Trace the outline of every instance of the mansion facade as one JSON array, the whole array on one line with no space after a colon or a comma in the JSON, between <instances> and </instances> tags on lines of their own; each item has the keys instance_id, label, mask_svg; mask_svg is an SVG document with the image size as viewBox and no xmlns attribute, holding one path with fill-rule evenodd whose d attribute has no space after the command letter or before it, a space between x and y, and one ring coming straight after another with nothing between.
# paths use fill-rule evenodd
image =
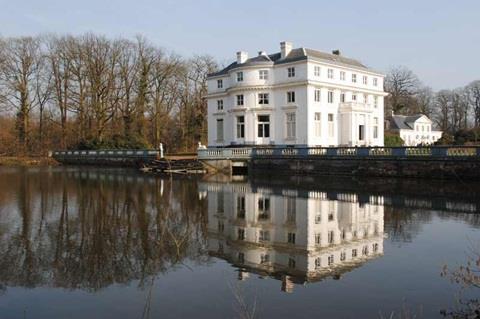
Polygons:
<instances>
[{"instance_id":1,"label":"mansion facade","mask_svg":"<svg viewBox=\"0 0 480 319\"><path fill-rule=\"evenodd\" d=\"M396 115L392 113L392 115L386 119L386 130L397 135L403 140L405 146L409 146L428 145L433 144L442 137L443 132L438 130L433 129L433 123L425 114L419 114L407 116L403 115Z\"/></svg>"},{"instance_id":2,"label":"mansion facade","mask_svg":"<svg viewBox=\"0 0 480 319\"><path fill-rule=\"evenodd\" d=\"M260 51L257 56L250 58L246 52L237 52L237 60L222 70L208 75L208 147L214 147L266 145L277 146L383 146L384 136L384 98L386 94L383 89L384 75L370 69L358 61L342 56L339 51L334 51L330 54L306 48L293 48L290 42L282 42L278 53L270 54Z\"/></svg>"}]
</instances>

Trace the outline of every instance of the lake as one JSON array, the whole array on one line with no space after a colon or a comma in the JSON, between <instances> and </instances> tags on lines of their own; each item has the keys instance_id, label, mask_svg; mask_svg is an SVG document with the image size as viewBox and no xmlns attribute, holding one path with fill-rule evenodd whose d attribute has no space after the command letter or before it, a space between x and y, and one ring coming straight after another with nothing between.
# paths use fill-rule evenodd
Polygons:
<instances>
[{"instance_id":1,"label":"lake","mask_svg":"<svg viewBox=\"0 0 480 319\"><path fill-rule=\"evenodd\" d=\"M230 178L225 176L195 177L187 176L171 177L148 175L131 170L79 167L44 167L22 168L0 167L0 318L388 318L392 317L443 318L441 311L462 310L462 301L480 297L480 291L451 282L451 272L468 262L480 245L480 184L460 181L437 181L303 177L256 176Z\"/></svg>"}]
</instances>

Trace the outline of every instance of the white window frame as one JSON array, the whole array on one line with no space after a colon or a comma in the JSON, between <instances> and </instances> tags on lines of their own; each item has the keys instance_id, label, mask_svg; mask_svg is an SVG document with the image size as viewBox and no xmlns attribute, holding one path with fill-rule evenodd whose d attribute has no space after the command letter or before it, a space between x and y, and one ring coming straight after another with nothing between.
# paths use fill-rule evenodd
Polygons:
<instances>
[{"instance_id":1,"label":"white window frame","mask_svg":"<svg viewBox=\"0 0 480 319\"><path fill-rule=\"evenodd\" d=\"M295 91L288 91L287 94L287 103L295 103Z\"/></svg>"},{"instance_id":2,"label":"white window frame","mask_svg":"<svg viewBox=\"0 0 480 319\"><path fill-rule=\"evenodd\" d=\"M321 137L321 112L315 112L314 115L314 131L315 137Z\"/></svg>"},{"instance_id":3,"label":"white window frame","mask_svg":"<svg viewBox=\"0 0 480 319\"><path fill-rule=\"evenodd\" d=\"M217 110L219 111L223 111L224 107L224 102L221 98L220 100L217 100Z\"/></svg>"},{"instance_id":4,"label":"white window frame","mask_svg":"<svg viewBox=\"0 0 480 319\"><path fill-rule=\"evenodd\" d=\"M238 95L236 95L236 105L239 106L244 106L244 95L242 94Z\"/></svg>"},{"instance_id":5,"label":"white window frame","mask_svg":"<svg viewBox=\"0 0 480 319\"><path fill-rule=\"evenodd\" d=\"M330 69L330 67L327 72L328 79L334 79L334 69Z\"/></svg>"},{"instance_id":6,"label":"white window frame","mask_svg":"<svg viewBox=\"0 0 480 319\"><path fill-rule=\"evenodd\" d=\"M333 113L329 113L328 116L328 126L329 138L334 138L335 136L335 124L334 126L335 120L334 115Z\"/></svg>"},{"instance_id":7,"label":"white window frame","mask_svg":"<svg viewBox=\"0 0 480 319\"><path fill-rule=\"evenodd\" d=\"M268 80L268 74L269 76L268 72L269 74L268 70L259 70L259 79L262 80Z\"/></svg>"},{"instance_id":8,"label":"white window frame","mask_svg":"<svg viewBox=\"0 0 480 319\"><path fill-rule=\"evenodd\" d=\"M241 115L236 117L236 135L237 139L241 139L245 138L245 116L243 115ZM240 120L241 118L241 122Z\"/></svg>"},{"instance_id":9,"label":"white window frame","mask_svg":"<svg viewBox=\"0 0 480 319\"><path fill-rule=\"evenodd\" d=\"M321 102L321 90L319 89L315 89L314 92L314 101L317 102Z\"/></svg>"},{"instance_id":10,"label":"white window frame","mask_svg":"<svg viewBox=\"0 0 480 319\"><path fill-rule=\"evenodd\" d=\"M290 113L286 113L286 138L289 139L295 139L296 137L296 113L292 112L288 112Z\"/></svg>"},{"instance_id":11,"label":"white window frame","mask_svg":"<svg viewBox=\"0 0 480 319\"><path fill-rule=\"evenodd\" d=\"M373 86L377 87L378 85L378 78L373 78Z\"/></svg>"},{"instance_id":12,"label":"white window frame","mask_svg":"<svg viewBox=\"0 0 480 319\"><path fill-rule=\"evenodd\" d=\"M332 91L328 91L328 103L332 104L333 102L334 104L334 92Z\"/></svg>"},{"instance_id":13,"label":"white window frame","mask_svg":"<svg viewBox=\"0 0 480 319\"><path fill-rule=\"evenodd\" d=\"M258 104L261 105L268 105L269 103L269 93L258 93Z\"/></svg>"},{"instance_id":14,"label":"white window frame","mask_svg":"<svg viewBox=\"0 0 480 319\"><path fill-rule=\"evenodd\" d=\"M223 141L224 139L224 119L217 119L217 141Z\"/></svg>"},{"instance_id":15,"label":"white window frame","mask_svg":"<svg viewBox=\"0 0 480 319\"><path fill-rule=\"evenodd\" d=\"M340 71L340 80L345 81L346 76L346 72L344 71Z\"/></svg>"},{"instance_id":16,"label":"white window frame","mask_svg":"<svg viewBox=\"0 0 480 319\"><path fill-rule=\"evenodd\" d=\"M352 83L357 83L357 74L353 73L352 74Z\"/></svg>"},{"instance_id":17,"label":"white window frame","mask_svg":"<svg viewBox=\"0 0 480 319\"><path fill-rule=\"evenodd\" d=\"M319 66L314 66L314 76L316 77L320 77L321 75L321 67Z\"/></svg>"},{"instance_id":18,"label":"white window frame","mask_svg":"<svg viewBox=\"0 0 480 319\"><path fill-rule=\"evenodd\" d=\"M223 79L218 79L217 82L217 87L218 89L222 89L223 87Z\"/></svg>"},{"instance_id":19,"label":"white window frame","mask_svg":"<svg viewBox=\"0 0 480 319\"><path fill-rule=\"evenodd\" d=\"M236 74L237 80L237 82L243 82L244 78L243 72L239 71L241 72L237 72Z\"/></svg>"},{"instance_id":20,"label":"white window frame","mask_svg":"<svg viewBox=\"0 0 480 319\"><path fill-rule=\"evenodd\" d=\"M364 75L362 78L362 81L364 85L367 85L368 83L368 77Z\"/></svg>"},{"instance_id":21,"label":"white window frame","mask_svg":"<svg viewBox=\"0 0 480 319\"><path fill-rule=\"evenodd\" d=\"M295 67L288 67L287 70L287 77L290 78L295 77Z\"/></svg>"}]
</instances>

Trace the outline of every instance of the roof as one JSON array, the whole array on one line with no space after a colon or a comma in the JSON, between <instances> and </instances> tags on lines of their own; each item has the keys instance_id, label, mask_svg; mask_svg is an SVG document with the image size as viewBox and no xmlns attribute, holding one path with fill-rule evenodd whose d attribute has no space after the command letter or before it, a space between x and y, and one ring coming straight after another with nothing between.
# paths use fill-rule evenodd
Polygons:
<instances>
[{"instance_id":1,"label":"roof","mask_svg":"<svg viewBox=\"0 0 480 319\"><path fill-rule=\"evenodd\" d=\"M324 62L334 64L341 66L346 66L358 68L368 71L373 71L357 60L345 57L341 55L337 55L306 48L297 48L291 50L289 54L286 57L282 58L280 52L268 55L260 55L246 60L246 62L240 64L235 61L220 71L209 74L210 77L216 76L225 75L230 71L237 68L260 65L264 65L268 66L304 60L311 58Z\"/></svg>"},{"instance_id":2,"label":"roof","mask_svg":"<svg viewBox=\"0 0 480 319\"><path fill-rule=\"evenodd\" d=\"M417 114L409 116L399 115L393 115L387 119L390 121L390 129L402 129L413 130L414 128L414 123L420 118L426 115L423 114Z\"/></svg>"}]
</instances>

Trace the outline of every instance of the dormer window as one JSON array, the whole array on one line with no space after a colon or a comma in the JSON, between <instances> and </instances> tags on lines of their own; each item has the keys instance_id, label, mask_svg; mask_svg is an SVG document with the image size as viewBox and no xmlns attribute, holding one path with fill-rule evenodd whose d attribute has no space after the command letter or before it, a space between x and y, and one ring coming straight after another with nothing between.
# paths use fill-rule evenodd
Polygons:
<instances>
[{"instance_id":1,"label":"dormer window","mask_svg":"<svg viewBox=\"0 0 480 319\"><path fill-rule=\"evenodd\" d=\"M287 69L287 73L289 78L291 77L295 77L295 69L294 67L290 67Z\"/></svg>"},{"instance_id":2,"label":"dormer window","mask_svg":"<svg viewBox=\"0 0 480 319\"><path fill-rule=\"evenodd\" d=\"M243 72L237 72L237 82L242 82L243 80Z\"/></svg>"},{"instance_id":3,"label":"dormer window","mask_svg":"<svg viewBox=\"0 0 480 319\"><path fill-rule=\"evenodd\" d=\"M224 80L221 79L217 80L217 87L218 89L222 89L223 87L223 81Z\"/></svg>"},{"instance_id":4,"label":"dormer window","mask_svg":"<svg viewBox=\"0 0 480 319\"><path fill-rule=\"evenodd\" d=\"M259 70L259 79L262 80L268 80L268 70Z\"/></svg>"}]
</instances>

